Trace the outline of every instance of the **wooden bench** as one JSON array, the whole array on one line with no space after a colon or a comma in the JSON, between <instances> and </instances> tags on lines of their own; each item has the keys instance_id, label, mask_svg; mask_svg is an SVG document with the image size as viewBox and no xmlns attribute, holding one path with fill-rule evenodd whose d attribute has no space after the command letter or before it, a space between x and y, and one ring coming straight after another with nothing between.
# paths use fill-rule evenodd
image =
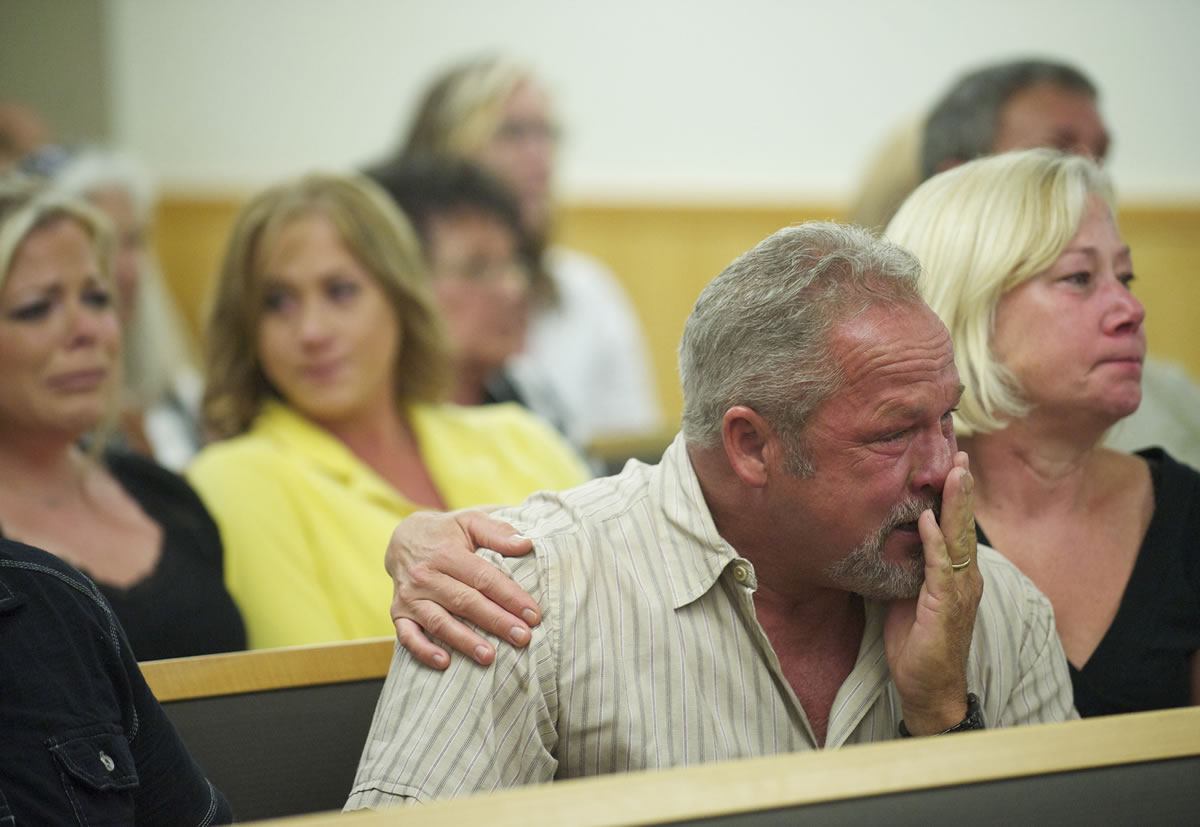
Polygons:
<instances>
[{"instance_id":1,"label":"wooden bench","mask_svg":"<svg viewBox=\"0 0 1200 827\"><path fill-rule=\"evenodd\" d=\"M586 827L597 825L702 824L706 827L776 827L795 824L962 826L967 825L1155 825L1196 824L1200 813L1200 708L1194 707L1054 724L853 746L829 752L810 752L665 770L581 779L433 803L424 807L348 815L328 814L281 820L277 827L374 827L418 823L427 827L476 824L494 827L558 824Z\"/></svg>"},{"instance_id":2,"label":"wooden bench","mask_svg":"<svg viewBox=\"0 0 1200 827\"><path fill-rule=\"evenodd\" d=\"M378 639L143 662L142 673L200 766L228 797L239 821L340 809L348 795L378 697L392 657L394 638Z\"/></svg>"}]
</instances>

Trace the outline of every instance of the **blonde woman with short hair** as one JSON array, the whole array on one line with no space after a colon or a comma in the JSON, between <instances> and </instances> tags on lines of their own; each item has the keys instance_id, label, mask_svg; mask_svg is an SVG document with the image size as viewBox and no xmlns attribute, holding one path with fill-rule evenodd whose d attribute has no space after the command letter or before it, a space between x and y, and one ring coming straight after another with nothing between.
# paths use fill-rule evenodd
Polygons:
<instances>
[{"instance_id":1,"label":"blonde woman with short hair","mask_svg":"<svg viewBox=\"0 0 1200 827\"><path fill-rule=\"evenodd\" d=\"M179 657L245 648L245 633L239 613L223 583L221 540L216 526L194 491L180 478L138 454L106 449L106 438L120 405L122 333L116 299L113 231L102 213L78 199L54 192L9 173L0 175L0 535L45 549L89 575L110 603L139 659Z\"/></svg>"},{"instance_id":2,"label":"blonde woman with short hair","mask_svg":"<svg viewBox=\"0 0 1200 827\"><path fill-rule=\"evenodd\" d=\"M228 583L245 616L252 649L390 634L393 626L383 607L392 587L377 557L398 520L415 511L518 501L536 490L568 488L587 479L585 468L560 436L514 404L467 408L442 403L450 378L447 345L413 231L386 194L364 177L315 174L275 186L254 197L237 218L221 270L208 330L206 422L222 441L203 449L188 474L216 517L226 544Z\"/></svg>"},{"instance_id":3,"label":"blonde woman with short hair","mask_svg":"<svg viewBox=\"0 0 1200 827\"><path fill-rule=\"evenodd\" d=\"M1200 703L1200 474L1156 448L1125 455L1102 446L1105 431L1138 408L1146 346L1143 305L1136 299L1132 256L1117 228L1110 181L1091 161L1049 150L1032 150L977 160L931 178L911 195L886 230L887 237L913 251L922 262L921 292L950 330L965 391L954 418L960 446L970 455L979 538L1009 557L1051 600L1072 673L1077 707L1086 716Z\"/></svg>"}]
</instances>

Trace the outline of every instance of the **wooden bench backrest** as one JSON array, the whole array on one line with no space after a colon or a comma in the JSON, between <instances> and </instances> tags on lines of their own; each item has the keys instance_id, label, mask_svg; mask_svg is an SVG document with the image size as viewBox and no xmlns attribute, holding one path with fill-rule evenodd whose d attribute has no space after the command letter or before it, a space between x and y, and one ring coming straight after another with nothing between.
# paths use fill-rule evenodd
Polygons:
<instances>
[{"instance_id":1,"label":"wooden bench backrest","mask_svg":"<svg viewBox=\"0 0 1200 827\"><path fill-rule=\"evenodd\" d=\"M239 821L339 809L346 800L395 643L391 638L146 662L141 665L145 677L199 765L228 797Z\"/></svg>"}]
</instances>

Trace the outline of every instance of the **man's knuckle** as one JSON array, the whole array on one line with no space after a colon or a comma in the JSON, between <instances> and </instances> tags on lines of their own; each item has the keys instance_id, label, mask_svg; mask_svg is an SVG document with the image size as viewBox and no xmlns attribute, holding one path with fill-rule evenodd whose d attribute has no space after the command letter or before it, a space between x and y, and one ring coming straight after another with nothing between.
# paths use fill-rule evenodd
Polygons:
<instances>
[{"instance_id":1,"label":"man's knuckle","mask_svg":"<svg viewBox=\"0 0 1200 827\"><path fill-rule=\"evenodd\" d=\"M415 644L415 634L406 624L397 624L397 639L401 646L410 651L413 651Z\"/></svg>"},{"instance_id":2,"label":"man's knuckle","mask_svg":"<svg viewBox=\"0 0 1200 827\"><path fill-rule=\"evenodd\" d=\"M432 566L423 562L417 562L407 569L407 579L413 588L422 589L428 587L436 577L437 573Z\"/></svg>"},{"instance_id":3,"label":"man's knuckle","mask_svg":"<svg viewBox=\"0 0 1200 827\"><path fill-rule=\"evenodd\" d=\"M441 613L431 613L423 618L421 624L428 633L436 637L442 637L447 629L450 621L448 617Z\"/></svg>"},{"instance_id":4,"label":"man's knuckle","mask_svg":"<svg viewBox=\"0 0 1200 827\"><path fill-rule=\"evenodd\" d=\"M419 598L418 590L411 581L405 580L403 581L397 581L394 586L394 594L393 605L394 609L399 606L409 607Z\"/></svg>"},{"instance_id":5,"label":"man's knuckle","mask_svg":"<svg viewBox=\"0 0 1200 827\"><path fill-rule=\"evenodd\" d=\"M473 573L471 585L479 592L487 592L492 590L499 584L499 578L497 570L489 566Z\"/></svg>"},{"instance_id":6,"label":"man's knuckle","mask_svg":"<svg viewBox=\"0 0 1200 827\"><path fill-rule=\"evenodd\" d=\"M472 593L465 590L461 590L450 596L447 602L447 608L455 614L460 616L466 613L472 606L474 602Z\"/></svg>"}]
</instances>

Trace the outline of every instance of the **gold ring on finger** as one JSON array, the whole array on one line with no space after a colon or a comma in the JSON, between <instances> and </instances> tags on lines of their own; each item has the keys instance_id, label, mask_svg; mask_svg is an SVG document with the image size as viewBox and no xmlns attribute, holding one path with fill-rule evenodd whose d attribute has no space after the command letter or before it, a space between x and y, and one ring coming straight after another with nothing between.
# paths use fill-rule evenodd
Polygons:
<instances>
[{"instance_id":1,"label":"gold ring on finger","mask_svg":"<svg viewBox=\"0 0 1200 827\"><path fill-rule=\"evenodd\" d=\"M966 559L960 562L951 562L951 568L956 571L964 570L970 567L972 560L969 555Z\"/></svg>"}]
</instances>

